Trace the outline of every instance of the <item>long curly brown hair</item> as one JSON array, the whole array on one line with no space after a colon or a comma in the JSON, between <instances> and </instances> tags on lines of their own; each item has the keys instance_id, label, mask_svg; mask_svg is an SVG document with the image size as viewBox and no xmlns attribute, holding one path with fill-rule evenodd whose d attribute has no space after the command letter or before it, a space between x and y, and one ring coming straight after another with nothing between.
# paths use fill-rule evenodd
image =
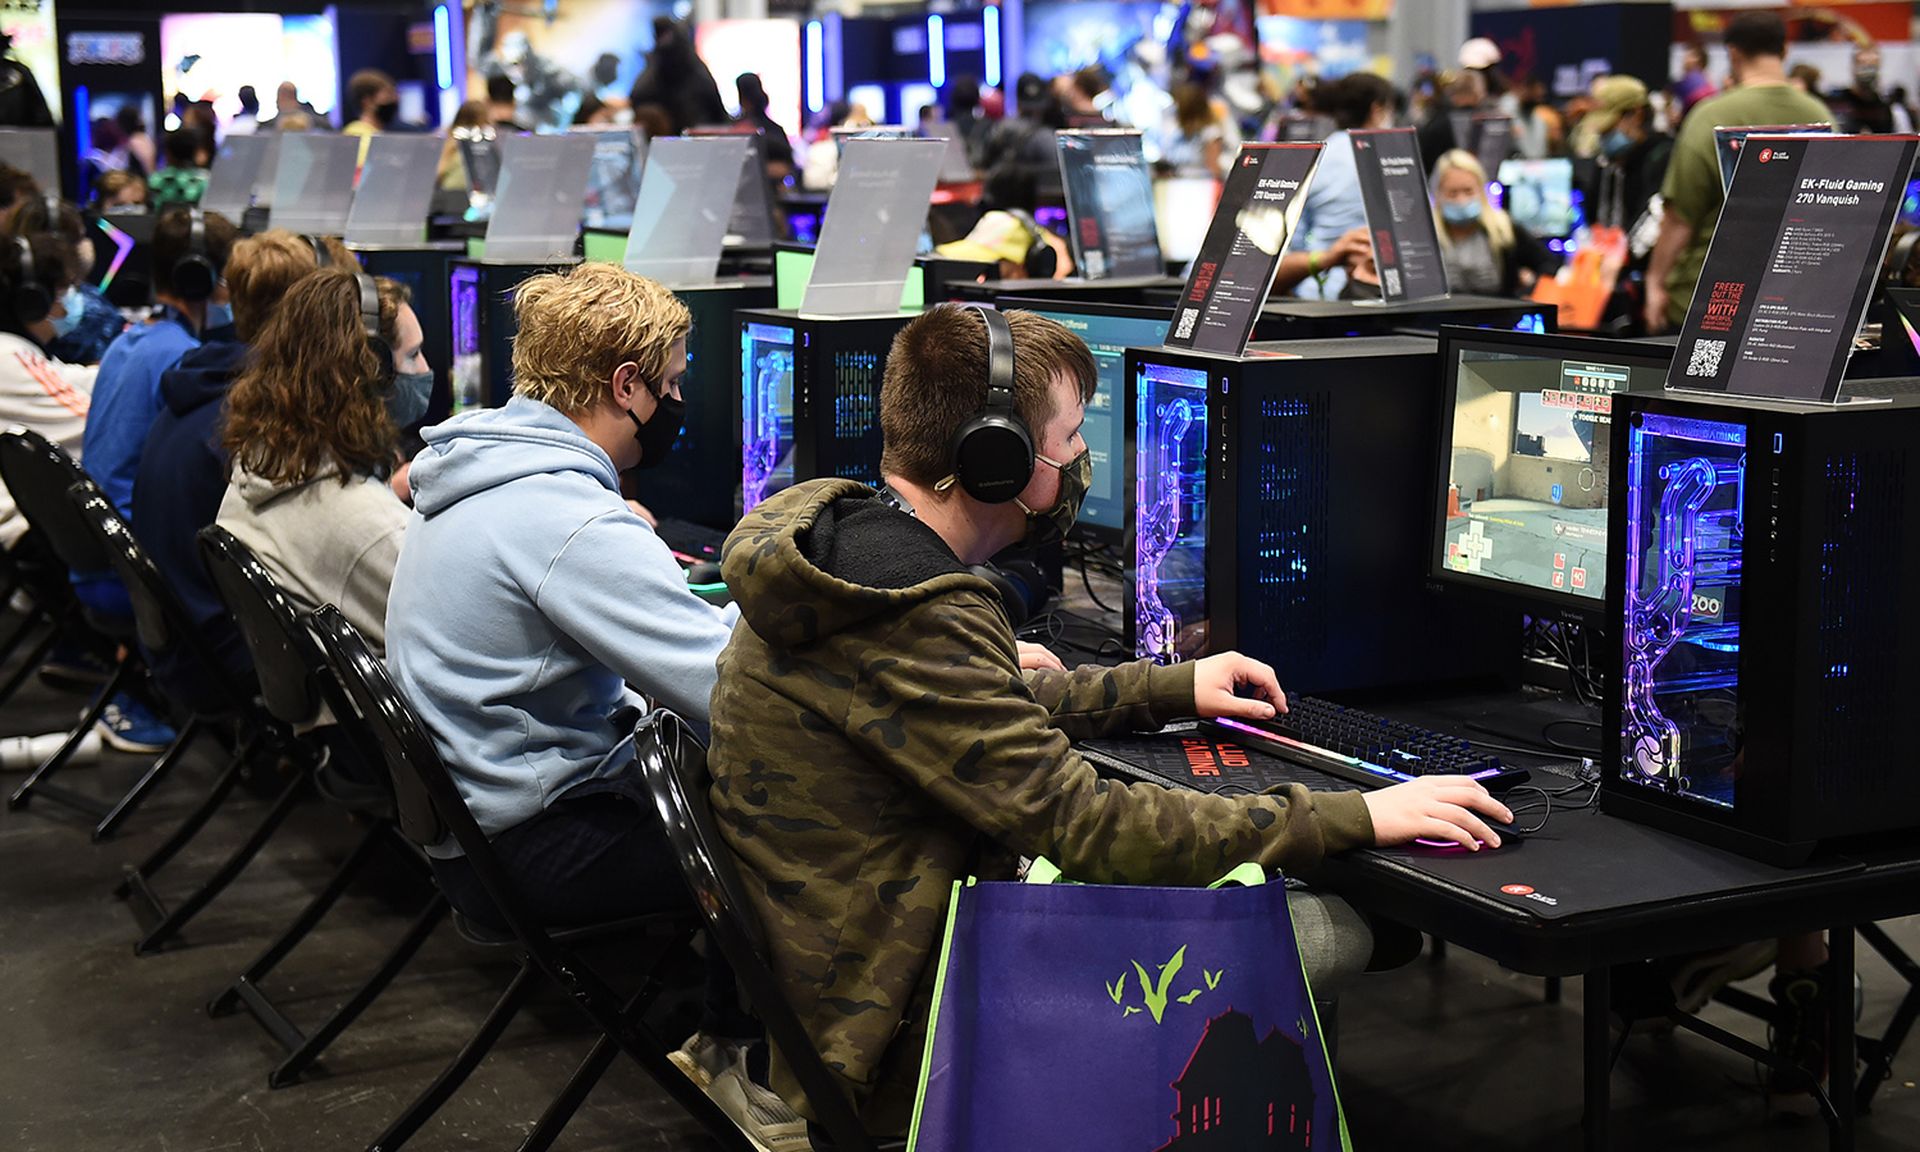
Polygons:
<instances>
[{"instance_id":1,"label":"long curly brown hair","mask_svg":"<svg viewBox=\"0 0 1920 1152\"><path fill-rule=\"evenodd\" d=\"M287 487L299 486L333 469L343 485L358 477L382 472L393 463L397 433L387 412L383 368L363 332L358 283L350 270L334 267L310 273L288 290L257 339L252 357L229 391L222 443L233 461L258 477ZM409 300L405 287L385 278L377 278L380 335L390 346L397 345L398 310Z\"/></svg>"}]
</instances>

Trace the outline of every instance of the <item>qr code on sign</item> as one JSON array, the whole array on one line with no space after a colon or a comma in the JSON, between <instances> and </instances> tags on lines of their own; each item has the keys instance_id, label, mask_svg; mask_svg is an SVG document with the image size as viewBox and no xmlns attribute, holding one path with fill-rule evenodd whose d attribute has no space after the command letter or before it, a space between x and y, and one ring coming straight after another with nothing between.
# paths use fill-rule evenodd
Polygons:
<instances>
[{"instance_id":1,"label":"qr code on sign","mask_svg":"<svg viewBox=\"0 0 1920 1152\"><path fill-rule=\"evenodd\" d=\"M1693 377L1711 377L1717 374L1722 356L1726 347L1726 340L1697 339L1692 346L1686 374Z\"/></svg>"},{"instance_id":2,"label":"qr code on sign","mask_svg":"<svg viewBox=\"0 0 1920 1152\"><path fill-rule=\"evenodd\" d=\"M1385 269L1382 274L1385 295L1398 295L1401 291L1401 281L1400 272L1396 269Z\"/></svg>"}]
</instances>

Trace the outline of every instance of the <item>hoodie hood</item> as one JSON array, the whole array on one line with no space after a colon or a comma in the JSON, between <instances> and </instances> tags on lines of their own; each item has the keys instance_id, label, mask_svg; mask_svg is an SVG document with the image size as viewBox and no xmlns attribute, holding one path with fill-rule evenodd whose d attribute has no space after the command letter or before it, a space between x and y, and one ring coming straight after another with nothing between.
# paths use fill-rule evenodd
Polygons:
<instances>
[{"instance_id":1,"label":"hoodie hood","mask_svg":"<svg viewBox=\"0 0 1920 1152\"><path fill-rule=\"evenodd\" d=\"M523 397L513 397L505 407L467 412L423 431L426 447L414 458L409 475L416 511L430 517L473 495L531 476L575 472L584 474L617 495L620 481L609 455L588 439L572 420L546 404Z\"/></svg>"},{"instance_id":2,"label":"hoodie hood","mask_svg":"<svg viewBox=\"0 0 1920 1152\"><path fill-rule=\"evenodd\" d=\"M246 344L228 341L204 343L186 352L172 368L161 375L160 388L166 404L175 415L185 415L207 404L223 400L234 379L243 366L249 349Z\"/></svg>"},{"instance_id":3,"label":"hoodie hood","mask_svg":"<svg viewBox=\"0 0 1920 1152\"><path fill-rule=\"evenodd\" d=\"M918 604L953 592L972 591L998 606L999 595L986 580L969 572L931 527L891 507L871 488L848 480L818 480L800 484L768 498L747 514L729 537L722 556L723 574L745 621L770 647L792 648L859 627L876 617L898 616Z\"/></svg>"}]
</instances>

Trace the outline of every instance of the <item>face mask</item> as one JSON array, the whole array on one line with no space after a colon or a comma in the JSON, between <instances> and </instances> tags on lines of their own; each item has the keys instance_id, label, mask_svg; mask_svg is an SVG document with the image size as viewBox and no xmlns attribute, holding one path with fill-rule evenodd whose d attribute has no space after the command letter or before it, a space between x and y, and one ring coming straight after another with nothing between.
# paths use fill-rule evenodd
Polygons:
<instances>
[{"instance_id":1,"label":"face mask","mask_svg":"<svg viewBox=\"0 0 1920 1152\"><path fill-rule=\"evenodd\" d=\"M1622 130L1614 129L1603 136L1601 143L1602 154L1608 157L1615 157L1625 152L1632 144L1632 140Z\"/></svg>"},{"instance_id":2,"label":"face mask","mask_svg":"<svg viewBox=\"0 0 1920 1152\"><path fill-rule=\"evenodd\" d=\"M431 370L419 372L399 372L394 375L392 387L386 399L386 407L396 429L404 429L418 422L426 413L434 386L434 375Z\"/></svg>"},{"instance_id":3,"label":"face mask","mask_svg":"<svg viewBox=\"0 0 1920 1152\"><path fill-rule=\"evenodd\" d=\"M390 127L397 119L400 108L399 102L395 100L374 105L374 120L383 128Z\"/></svg>"},{"instance_id":4,"label":"face mask","mask_svg":"<svg viewBox=\"0 0 1920 1152\"><path fill-rule=\"evenodd\" d=\"M232 326L234 322L233 312L231 303L217 303L209 302L206 306L205 320L202 329L202 333Z\"/></svg>"},{"instance_id":5,"label":"face mask","mask_svg":"<svg viewBox=\"0 0 1920 1152\"><path fill-rule=\"evenodd\" d=\"M76 286L69 288L60 300L66 315L51 319L56 338L65 338L77 328L83 316L85 308L85 299Z\"/></svg>"},{"instance_id":6,"label":"face mask","mask_svg":"<svg viewBox=\"0 0 1920 1152\"><path fill-rule=\"evenodd\" d=\"M1446 202L1441 205L1442 218L1449 224L1467 224L1477 222L1481 215L1481 203L1477 199L1463 202Z\"/></svg>"},{"instance_id":7,"label":"face mask","mask_svg":"<svg viewBox=\"0 0 1920 1152\"><path fill-rule=\"evenodd\" d=\"M1015 502L1029 518L1023 545L1030 548L1046 547L1061 541L1073 525L1090 486L1092 471L1090 450L1084 450L1064 465L1036 454L1036 461L1056 468L1060 474L1060 494L1053 506L1045 511L1034 511L1016 498Z\"/></svg>"},{"instance_id":8,"label":"face mask","mask_svg":"<svg viewBox=\"0 0 1920 1152\"><path fill-rule=\"evenodd\" d=\"M640 444L642 455L636 469L650 469L666 461L683 425L685 408L684 402L663 391L656 399L656 409L650 418L643 422L629 409L627 414L636 426L635 440Z\"/></svg>"}]
</instances>

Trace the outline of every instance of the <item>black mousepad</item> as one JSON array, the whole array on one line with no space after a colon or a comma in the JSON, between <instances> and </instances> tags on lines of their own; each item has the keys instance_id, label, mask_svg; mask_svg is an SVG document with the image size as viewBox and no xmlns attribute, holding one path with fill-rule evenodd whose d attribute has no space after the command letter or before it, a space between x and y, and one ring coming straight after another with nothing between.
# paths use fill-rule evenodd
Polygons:
<instances>
[{"instance_id":1,"label":"black mousepad","mask_svg":"<svg viewBox=\"0 0 1920 1152\"><path fill-rule=\"evenodd\" d=\"M1501 848L1481 851L1413 846L1372 850L1396 865L1422 872L1441 882L1545 919L1560 919L1712 894L1725 894L1843 874L1862 868L1856 860L1837 858L1783 870L1578 805L1589 798L1585 788L1557 801L1540 830L1507 839ZM1080 747L1091 763L1108 774L1229 795L1263 791L1278 784L1299 783L1321 791L1352 790L1355 785L1182 725L1152 734L1086 741ZM1523 790L1504 797L1513 806L1528 805L1516 814L1516 826L1524 831L1540 823L1539 797ZM1565 788L1570 781L1551 780L1549 788Z\"/></svg>"}]
</instances>

